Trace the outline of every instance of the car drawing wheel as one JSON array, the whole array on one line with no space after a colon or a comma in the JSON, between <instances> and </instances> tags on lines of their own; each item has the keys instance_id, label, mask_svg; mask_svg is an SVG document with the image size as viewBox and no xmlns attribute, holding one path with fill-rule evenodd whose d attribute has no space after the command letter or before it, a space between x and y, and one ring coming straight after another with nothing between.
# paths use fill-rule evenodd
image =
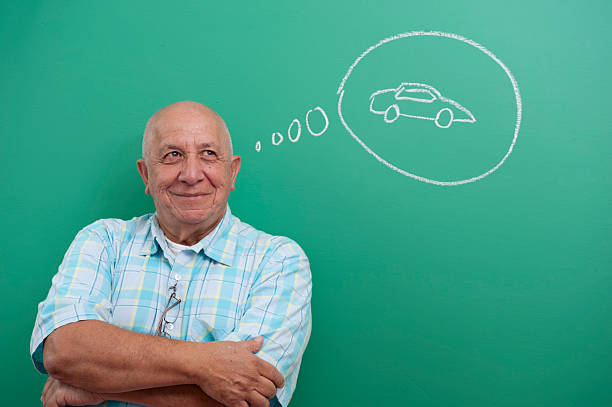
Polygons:
<instances>
[{"instance_id":1,"label":"car drawing wheel","mask_svg":"<svg viewBox=\"0 0 612 407\"><path fill-rule=\"evenodd\" d=\"M454 116L453 111L449 108L442 108L437 114L435 120L434 120L436 125L440 128L446 128L450 127L453 121Z\"/></svg>"},{"instance_id":2,"label":"car drawing wheel","mask_svg":"<svg viewBox=\"0 0 612 407\"><path fill-rule=\"evenodd\" d=\"M384 121L387 123L391 123L395 121L399 117L400 113L397 104L393 104L386 109L384 115Z\"/></svg>"}]
</instances>

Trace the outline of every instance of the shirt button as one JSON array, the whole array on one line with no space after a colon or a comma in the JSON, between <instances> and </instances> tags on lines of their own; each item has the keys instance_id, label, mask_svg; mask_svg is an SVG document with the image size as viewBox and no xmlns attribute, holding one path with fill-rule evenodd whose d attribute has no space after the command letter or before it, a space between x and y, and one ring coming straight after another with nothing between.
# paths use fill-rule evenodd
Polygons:
<instances>
[{"instance_id":1,"label":"shirt button","mask_svg":"<svg viewBox=\"0 0 612 407\"><path fill-rule=\"evenodd\" d=\"M179 274L175 274L174 277L175 280L178 281L182 278L181 277Z\"/></svg>"},{"instance_id":2,"label":"shirt button","mask_svg":"<svg viewBox=\"0 0 612 407\"><path fill-rule=\"evenodd\" d=\"M166 325L166 329L170 331L174 329L174 325L171 323L167 323Z\"/></svg>"}]
</instances>

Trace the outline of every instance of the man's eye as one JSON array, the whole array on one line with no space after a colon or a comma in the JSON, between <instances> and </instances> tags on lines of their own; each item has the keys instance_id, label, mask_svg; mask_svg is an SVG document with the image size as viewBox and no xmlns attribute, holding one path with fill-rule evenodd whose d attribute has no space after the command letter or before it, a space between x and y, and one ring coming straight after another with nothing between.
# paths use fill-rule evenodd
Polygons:
<instances>
[{"instance_id":1,"label":"man's eye","mask_svg":"<svg viewBox=\"0 0 612 407\"><path fill-rule=\"evenodd\" d=\"M204 156L208 158L216 156L216 153L212 150L204 150L203 153Z\"/></svg>"},{"instance_id":2,"label":"man's eye","mask_svg":"<svg viewBox=\"0 0 612 407\"><path fill-rule=\"evenodd\" d=\"M170 162L175 161L181 157L181 154L177 151L171 151L164 156L164 161L166 162Z\"/></svg>"}]
</instances>

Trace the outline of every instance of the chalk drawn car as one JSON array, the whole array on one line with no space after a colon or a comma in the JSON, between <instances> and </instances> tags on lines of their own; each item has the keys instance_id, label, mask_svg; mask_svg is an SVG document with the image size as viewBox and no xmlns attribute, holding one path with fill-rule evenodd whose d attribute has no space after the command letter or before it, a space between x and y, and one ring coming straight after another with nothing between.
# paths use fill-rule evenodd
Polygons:
<instances>
[{"instance_id":1,"label":"chalk drawn car","mask_svg":"<svg viewBox=\"0 0 612 407\"><path fill-rule=\"evenodd\" d=\"M400 116L433 121L440 128L448 128L455 122L475 123L476 119L470 111L455 101L444 96L436 89L430 85L419 83L401 83L396 89L384 89L374 92L370 97L370 111L375 114L383 115L385 123L394 123Z\"/></svg>"}]
</instances>

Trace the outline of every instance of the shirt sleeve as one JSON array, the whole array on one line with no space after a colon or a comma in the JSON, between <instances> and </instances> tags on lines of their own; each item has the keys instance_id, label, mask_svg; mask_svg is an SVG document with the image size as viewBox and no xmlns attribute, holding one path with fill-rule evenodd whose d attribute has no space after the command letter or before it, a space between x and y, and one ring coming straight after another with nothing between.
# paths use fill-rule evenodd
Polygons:
<instances>
[{"instance_id":1,"label":"shirt sleeve","mask_svg":"<svg viewBox=\"0 0 612 407\"><path fill-rule=\"evenodd\" d=\"M111 267L114 262L112 247L102 221L98 221L80 231L77 235L66 253L57 273L52 280L52 285L46 299L38 305L38 312L33 331L30 344L30 351L34 365L42 373L47 373L43 363L43 346L45 338L56 329L69 323L81 320L93 320L110 321L111 313L110 297L111 293Z\"/></svg>"},{"instance_id":2,"label":"shirt sleeve","mask_svg":"<svg viewBox=\"0 0 612 407\"><path fill-rule=\"evenodd\" d=\"M246 340L259 336L264 337L264 343L257 355L277 368L285 377L285 386L278 390L276 397L282 406L287 406L294 391L302 358L311 333L311 291L312 281L309 261L300 246L289 239L283 238L283 241L261 265L259 274L254 282L243 314L235 329L222 339L235 341Z\"/></svg>"}]
</instances>

